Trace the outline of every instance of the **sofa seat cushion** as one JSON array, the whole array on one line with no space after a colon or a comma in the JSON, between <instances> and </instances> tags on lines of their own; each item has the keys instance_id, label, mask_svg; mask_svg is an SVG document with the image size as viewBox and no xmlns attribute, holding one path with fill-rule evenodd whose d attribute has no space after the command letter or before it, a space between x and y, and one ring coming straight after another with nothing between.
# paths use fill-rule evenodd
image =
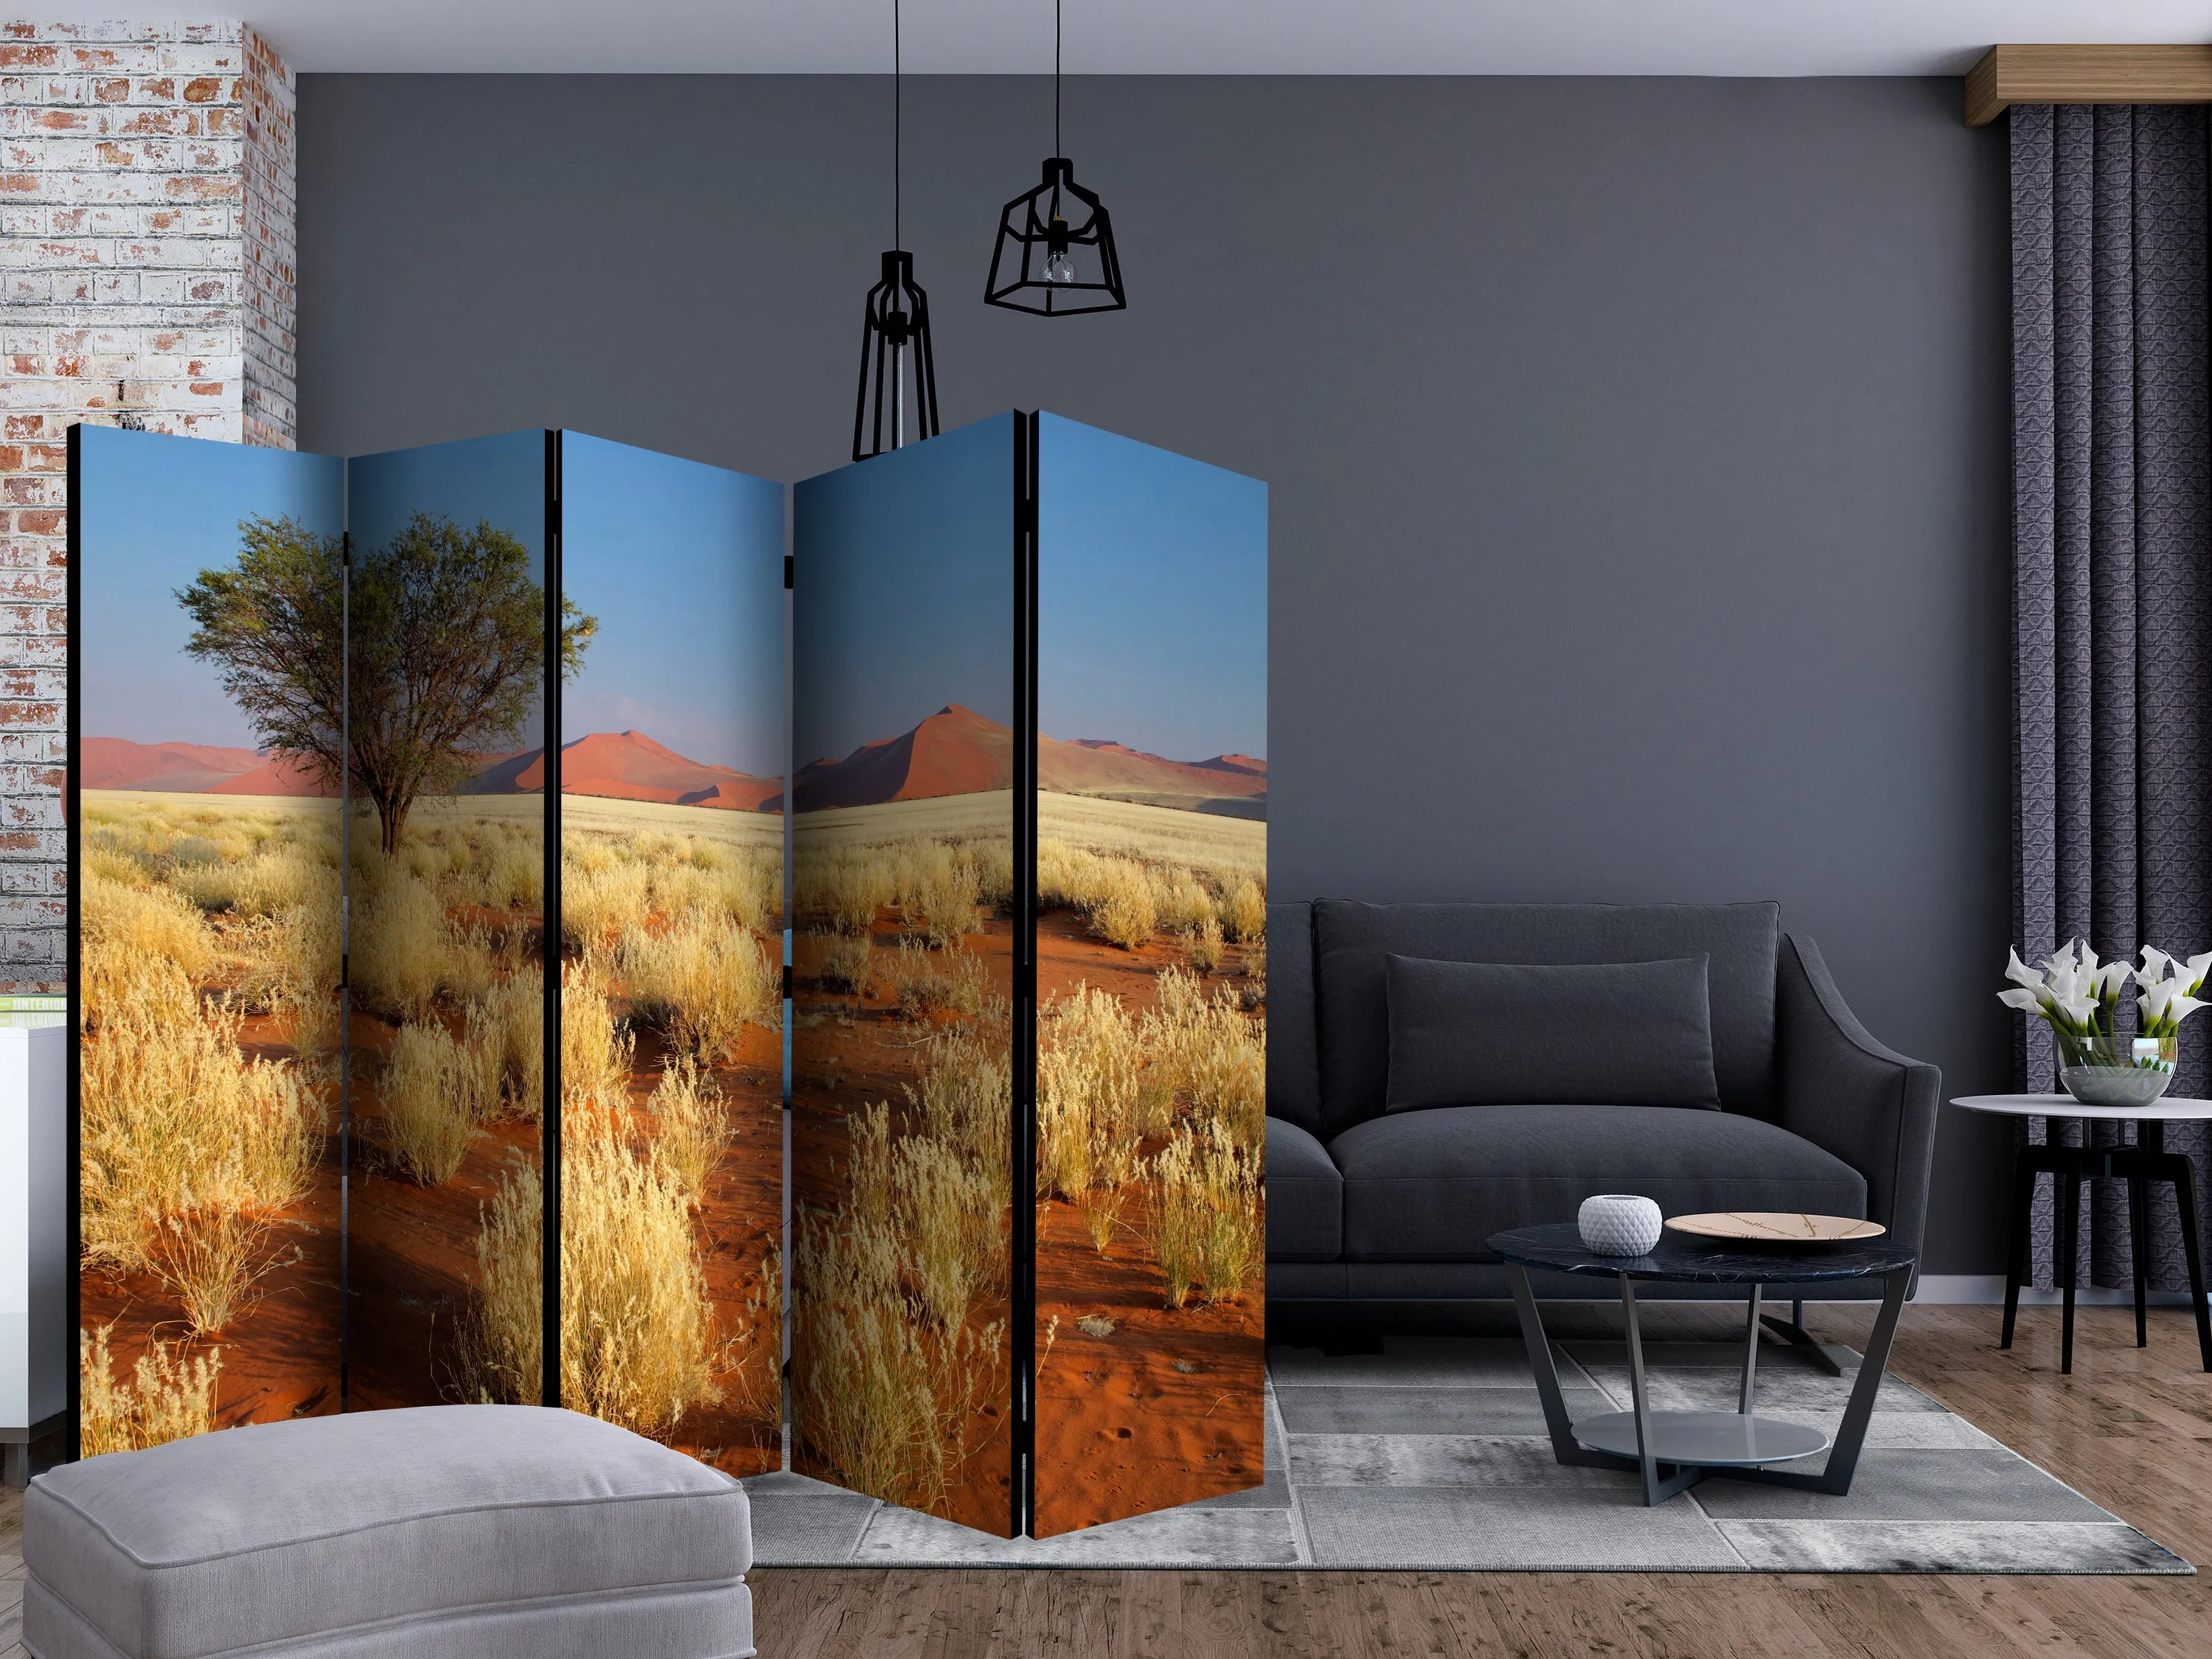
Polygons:
<instances>
[{"instance_id":1,"label":"sofa seat cushion","mask_svg":"<svg viewBox=\"0 0 2212 1659\"><path fill-rule=\"evenodd\" d=\"M98 1650L91 1636L132 1659L198 1659L264 1643L276 1652L328 1645L330 1638L423 1631L487 1610L571 1612L640 1595L722 1610L729 1627L713 1652L740 1652L750 1644L742 1577L751 1561L747 1499L738 1483L706 1465L613 1425L565 1411L525 1407L458 1406L368 1412L230 1429L138 1451L96 1456L41 1474L25 1496L24 1559L40 1595L27 1600L25 1638L50 1659ZM415 1652L459 1650L423 1636Z\"/></svg>"},{"instance_id":2,"label":"sofa seat cushion","mask_svg":"<svg viewBox=\"0 0 2212 1659\"><path fill-rule=\"evenodd\" d=\"M1266 1120L1266 1228L1267 1260L1287 1261L1335 1261L1342 1252L1342 1179L1327 1150L1310 1132L1296 1124L1272 1115Z\"/></svg>"},{"instance_id":3,"label":"sofa seat cushion","mask_svg":"<svg viewBox=\"0 0 2212 1659\"><path fill-rule=\"evenodd\" d=\"M1628 1105L1492 1105L1404 1111L1358 1125L1338 1136L1328 1148L1344 1179L1345 1257L1350 1261L1490 1261L1487 1237L1506 1228L1573 1219L1583 1198L1602 1192L1650 1196L1668 1216L1714 1210L1744 1209L1864 1216L1866 1184L1858 1172L1809 1141L1759 1119L1694 1109Z\"/></svg>"}]
</instances>

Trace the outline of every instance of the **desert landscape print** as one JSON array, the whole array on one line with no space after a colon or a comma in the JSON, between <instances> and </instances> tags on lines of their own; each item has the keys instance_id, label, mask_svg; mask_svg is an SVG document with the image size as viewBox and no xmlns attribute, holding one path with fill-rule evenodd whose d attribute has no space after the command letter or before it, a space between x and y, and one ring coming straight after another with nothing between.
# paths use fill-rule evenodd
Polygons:
<instances>
[{"instance_id":1,"label":"desert landscape print","mask_svg":"<svg viewBox=\"0 0 2212 1659\"><path fill-rule=\"evenodd\" d=\"M793 873L792 1461L797 1471L1004 1537L1016 1528L1013 1447L1013 918L1016 877L1009 720L1012 685L1012 416L1002 416L798 485L793 618Z\"/></svg>"},{"instance_id":2,"label":"desert landscape print","mask_svg":"<svg viewBox=\"0 0 2212 1659\"><path fill-rule=\"evenodd\" d=\"M1264 1480L1264 1171L1267 841L1267 529L1265 487L1253 480L1045 414L1039 416L1036 1309L1035 1534L1042 1537L1252 1487Z\"/></svg>"},{"instance_id":3,"label":"desert landscape print","mask_svg":"<svg viewBox=\"0 0 2212 1659\"><path fill-rule=\"evenodd\" d=\"M562 755L562 1402L656 1437L738 1477L781 1467L783 693L781 486L571 434L563 435L563 595L577 630L577 669L563 689ZM542 756L510 763L517 787L544 786Z\"/></svg>"},{"instance_id":4,"label":"desert landscape print","mask_svg":"<svg viewBox=\"0 0 2212 1659\"><path fill-rule=\"evenodd\" d=\"M309 758L270 750L226 683L221 573L281 562L328 592L339 578L340 463L319 458L89 427L80 434L81 604L74 620L82 699L79 764L82 1195L80 1232L82 1451L128 1449L219 1428L340 1408L341 1039L338 991L342 835L335 780ZM332 652L305 665L333 684L343 672Z\"/></svg>"}]
</instances>

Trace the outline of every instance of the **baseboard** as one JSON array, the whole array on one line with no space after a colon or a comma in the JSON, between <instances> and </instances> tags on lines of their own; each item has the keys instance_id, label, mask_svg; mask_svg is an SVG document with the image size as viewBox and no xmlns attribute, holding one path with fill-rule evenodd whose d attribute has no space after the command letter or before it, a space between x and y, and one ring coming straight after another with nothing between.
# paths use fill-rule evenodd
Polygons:
<instances>
[{"instance_id":1,"label":"baseboard","mask_svg":"<svg viewBox=\"0 0 2212 1659\"><path fill-rule=\"evenodd\" d=\"M1923 1273L1918 1279L1915 1301L1924 1304L2002 1304L2007 1280L2002 1275L1931 1274ZM2078 1305L2134 1305L2132 1290L2084 1287L2075 1292ZM2023 1287L2020 1298L2022 1306L2054 1306L2062 1304L2061 1291ZM2153 1306L2189 1306L2188 1292L2151 1291L2145 1299Z\"/></svg>"}]
</instances>

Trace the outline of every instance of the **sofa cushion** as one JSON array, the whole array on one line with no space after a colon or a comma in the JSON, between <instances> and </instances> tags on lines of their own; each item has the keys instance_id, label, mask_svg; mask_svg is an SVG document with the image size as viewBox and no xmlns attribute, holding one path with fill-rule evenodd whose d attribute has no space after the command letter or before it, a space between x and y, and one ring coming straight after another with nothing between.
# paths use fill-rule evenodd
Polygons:
<instances>
[{"instance_id":1,"label":"sofa cushion","mask_svg":"<svg viewBox=\"0 0 2212 1659\"><path fill-rule=\"evenodd\" d=\"M1265 1170L1267 1256L1272 1261L1334 1261L1340 1255L1342 1238L1342 1181L1337 1168L1321 1143L1303 1127L1271 1115L1266 1121Z\"/></svg>"},{"instance_id":2,"label":"sofa cushion","mask_svg":"<svg viewBox=\"0 0 2212 1659\"><path fill-rule=\"evenodd\" d=\"M1319 1036L1321 1136L1326 1140L1383 1113L1389 1057L1386 961L1391 954L1446 961L1533 963L1616 963L1706 956L1716 1077L1724 1110L1771 1120L1775 1111L1774 1049L1778 907L1770 902L1708 905L1370 904L1323 899L1314 905L1316 994Z\"/></svg>"},{"instance_id":3,"label":"sofa cushion","mask_svg":"<svg viewBox=\"0 0 2212 1659\"><path fill-rule=\"evenodd\" d=\"M1391 955L1387 966L1389 1049L1386 1111L1455 1105L1598 1103L1720 1109L1713 1069L1705 957L1610 964L1516 964L1441 962Z\"/></svg>"},{"instance_id":4,"label":"sofa cushion","mask_svg":"<svg viewBox=\"0 0 2212 1659\"><path fill-rule=\"evenodd\" d=\"M1448 1107L1394 1114L1355 1127L1331 1141L1328 1151L1344 1178L1345 1255L1350 1261L1492 1261L1486 1238L1505 1228L1573 1219L1583 1199L1599 1193L1637 1194L1653 1199L1668 1216L1714 1210L1749 1209L1864 1216L1867 1189L1858 1172L1810 1142L1759 1119L1692 1109L1607 1105Z\"/></svg>"},{"instance_id":5,"label":"sofa cushion","mask_svg":"<svg viewBox=\"0 0 2212 1659\"><path fill-rule=\"evenodd\" d=\"M1316 1133L1321 1127L1318 1060L1315 1022L1312 905L1306 902L1268 903L1267 1112Z\"/></svg>"},{"instance_id":6,"label":"sofa cushion","mask_svg":"<svg viewBox=\"0 0 2212 1659\"><path fill-rule=\"evenodd\" d=\"M186 1659L264 1643L289 1648L313 1637L538 1602L700 1590L702 1606L743 1607L733 1589L751 1561L747 1502L741 1486L713 1468L614 1425L556 1408L456 1406L366 1412L238 1428L65 1465L38 1477L25 1497L24 1561L64 1626L63 1609L134 1659Z\"/></svg>"}]
</instances>

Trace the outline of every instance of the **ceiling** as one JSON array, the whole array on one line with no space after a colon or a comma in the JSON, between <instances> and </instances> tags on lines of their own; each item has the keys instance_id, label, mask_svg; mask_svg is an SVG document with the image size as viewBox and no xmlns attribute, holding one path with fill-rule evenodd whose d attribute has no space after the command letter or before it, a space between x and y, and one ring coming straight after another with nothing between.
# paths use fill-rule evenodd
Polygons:
<instances>
[{"instance_id":1,"label":"ceiling","mask_svg":"<svg viewBox=\"0 0 2212 1659\"><path fill-rule=\"evenodd\" d=\"M1066 0L1066 67L1070 73L1810 76L1959 74L1993 42L2212 42L2212 4L2206 0ZM890 67L890 0L252 0L248 17L297 70L371 72L881 72ZM1046 0L903 0L905 68L916 73L1027 73L1051 66L1051 9ZM206 18L220 12L204 0L41 0L40 18Z\"/></svg>"}]
</instances>

